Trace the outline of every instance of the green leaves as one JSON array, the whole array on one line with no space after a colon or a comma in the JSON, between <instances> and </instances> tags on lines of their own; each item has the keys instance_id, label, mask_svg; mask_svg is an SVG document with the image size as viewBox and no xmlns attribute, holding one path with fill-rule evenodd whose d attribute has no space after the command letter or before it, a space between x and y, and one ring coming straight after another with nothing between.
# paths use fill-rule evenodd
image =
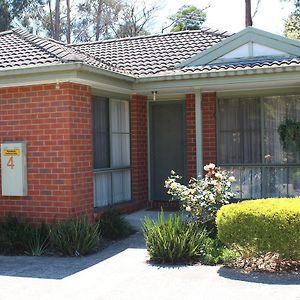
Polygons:
<instances>
[{"instance_id":1,"label":"green leaves","mask_svg":"<svg viewBox=\"0 0 300 300\"><path fill-rule=\"evenodd\" d=\"M216 220L218 231L218 235L221 241L228 246L233 247L240 250L243 255L250 255L265 254L269 252L278 253L284 258L295 259L300 259L300 197L296 198L280 198L245 201L237 204L232 204L222 207L218 212Z\"/></svg>"},{"instance_id":2,"label":"green leaves","mask_svg":"<svg viewBox=\"0 0 300 300\"><path fill-rule=\"evenodd\" d=\"M182 220L182 219L178 214L171 215L166 219L163 212L160 212L157 223L148 218L145 219L143 230L147 248L150 256L150 260L160 263L191 263L199 260L203 253L205 242L208 237L207 232L195 223L188 223Z\"/></svg>"},{"instance_id":3,"label":"green leaves","mask_svg":"<svg viewBox=\"0 0 300 300\"><path fill-rule=\"evenodd\" d=\"M60 222L52 227L50 233L50 240L52 245L54 249L67 256L79 256L88 254L94 252L98 247L100 242L99 233L99 225L95 223L91 223L85 218L78 218Z\"/></svg>"},{"instance_id":4,"label":"green leaves","mask_svg":"<svg viewBox=\"0 0 300 300\"><path fill-rule=\"evenodd\" d=\"M130 224L128 222L123 216L121 216L119 212L115 210L109 210L102 215L100 220L99 221L99 228L101 233L103 237L104 238L108 240L116 240L120 239L125 238L134 232L134 230Z\"/></svg>"},{"instance_id":5,"label":"green leaves","mask_svg":"<svg viewBox=\"0 0 300 300\"><path fill-rule=\"evenodd\" d=\"M206 14L203 9L200 9L195 6L191 5L183 5L177 12L177 13L168 18L174 22L173 28L170 30L173 32L177 32L185 30L199 30L202 26L206 19Z\"/></svg>"}]
</instances>

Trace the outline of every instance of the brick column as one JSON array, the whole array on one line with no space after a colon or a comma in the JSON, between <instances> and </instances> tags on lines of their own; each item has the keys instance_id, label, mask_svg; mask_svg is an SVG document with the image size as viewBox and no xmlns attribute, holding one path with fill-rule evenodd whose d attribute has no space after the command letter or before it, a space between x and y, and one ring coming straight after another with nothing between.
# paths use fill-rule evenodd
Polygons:
<instances>
[{"instance_id":1,"label":"brick column","mask_svg":"<svg viewBox=\"0 0 300 300\"><path fill-rule=\"evenodd\" d=\"M28 191L28 197L0 197L0 217L10 213L23 216L30 219L34 222L44 221L48 223L84 214L92 218L93 212L92 134L91 111L91 90L89 86L70 83L60 83L59 85L53 84L5 88L0 88L0 142L13 141L27 141Z\"/></svg>"},{"instance_id":2,"label":"brick column","mask_svg":"<svg viewBox=\"0 0 300 300\"><path fill-rule=\"evenodd\" d=\"M216 163L217 161L216 126L216 92L208 92L202 94L202 119L203 125L202 123L203 139L203 165L210 163Z\"/></svg>"},{"instance_id":3,"label":"brick column","mask_svg":"<svg viewBox=\"0 0 300 300\"><path fill-rule=\"evenodd\" d=\"M132 174L131 172L132 180L132 199L134 202L138 202L139 206L145 205L148 198L148 154L147 119L147 97L139 95L132 95L131 102L131 158Z\"/></svg>"},{"instance_id":4,"label":"brick column","mask_svg":"<svg viewBox=\"0 0 300 300\"><path fill-rule=\"evenodd\" d=\"M196 165L196 131L195 110L195 95L193 94L187 94L186 97L186 151L187 171L187 175L188 179L192 177L196 177L197 176Z\"/></svg>"}]
</instances>

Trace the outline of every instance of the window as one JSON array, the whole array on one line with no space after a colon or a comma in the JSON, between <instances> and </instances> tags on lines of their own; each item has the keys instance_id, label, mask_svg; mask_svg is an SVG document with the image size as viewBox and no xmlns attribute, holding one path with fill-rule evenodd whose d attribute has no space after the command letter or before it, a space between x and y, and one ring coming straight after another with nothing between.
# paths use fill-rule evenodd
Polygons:
<instances>
[{"instance_id":1,"label":"window","mask_svg":"<svg viewBox=\"0 0 300 300\"><path fill-rule=\"evenodd\" d=\"M93 124L94 170L94 187L95 207L102 207L130 200L131 196L131 183L130 160L130 140L129 117L129 101L115 100L99 97L93 97Z\"/></svg>"},{"instance_id":2,"label":"window","mask_svg":"<svg viewBox=\"0 0 300 300\"><path fill-rule=\"evenodd\" d=\"M271 96L269 97L259 97L227 99L220 99L218 103L218 112L219 116L218 121L218 164L233 171L237 179L234 188L238 198L280 197L300 195L300 153L299 149L285 150L280 141L278 130L279 126L287 119L291 119L300 122L300 96Z\"/></svg>"}]
</instances>

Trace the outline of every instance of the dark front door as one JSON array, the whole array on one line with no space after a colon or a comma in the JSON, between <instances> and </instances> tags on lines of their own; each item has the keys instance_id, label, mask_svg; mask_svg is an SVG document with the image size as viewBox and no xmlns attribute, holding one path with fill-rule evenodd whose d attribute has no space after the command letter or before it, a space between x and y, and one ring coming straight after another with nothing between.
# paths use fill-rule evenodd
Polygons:
<instances>
[{"instance_id":1,"label":"dark front door","mask_svg":"<svg viewBox=\"0 0 300 300\"><path fill-rule=\"evenodd\" d=\"M163 103L150 103L150 146L151 152L150 159L151 181L151 200L167 200L171 197L166 192L164 185L165 179L170 175L170 171L173 170L178 174L185 177L185 137L184 133L185 129L184 112L184 102L179 102Z\"/></svg>"}]
</instances>

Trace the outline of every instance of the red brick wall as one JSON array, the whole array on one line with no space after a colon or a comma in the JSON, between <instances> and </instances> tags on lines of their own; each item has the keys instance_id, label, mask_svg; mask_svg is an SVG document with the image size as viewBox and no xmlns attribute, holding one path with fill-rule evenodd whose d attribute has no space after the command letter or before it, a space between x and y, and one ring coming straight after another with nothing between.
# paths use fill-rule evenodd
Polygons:
<instances>
[{"instance_id":1,"label":"red brick wall","mask_svg":"<svg viewBox=\"0 0 300 300\"><path fill-rule=\"evenodd\" d=\"M131 99L131 158L132 174L131 172L132 180L132 200L139 203L144 204L148 199L148 149L147 126L147 97L139 95L133 95Z\"/></svg>"},{"instance_id":2,"label":"red brick wall","mask_svg":"<svg viewBox=\"0 0 300 300\"><path fill-rule=\"evenodd\" d=\"M70 83L62 83L58 85L51 84L21 87L0 88L0 142L11 141L27 141L28 189L28 197L0 197L0 216L10 213L25 216L36 222L42 220L49 222L83 214L91 217L93 213L93 184L92 161L92 136L91 113L91 89L87 86Z\"/></svg>"},{"instance_id":3,"label":"red brick wall","mask_svg":"<svg viewBox=\"0 0 300 300\"><path fill-rule=\"evenodd\" d=\"M217 159L216 138L216 92L202 93L202 119L203 125L202 123L203 133L203 165L210 163L216 163Z\"/></svg>"},{"instance_id":4,"label":"red brick wall","mask_svg":"<svg viewBox=\"0 0 300 300\"><path fill-rule=\"evenodd\" d=\"M190 94L186 95L186 136L187 144L186 148L187 162L187 174L188 178L197 176L196 163L196 132L195 111L195 95L193 94Z\"/></svg>"}]
</instances>

